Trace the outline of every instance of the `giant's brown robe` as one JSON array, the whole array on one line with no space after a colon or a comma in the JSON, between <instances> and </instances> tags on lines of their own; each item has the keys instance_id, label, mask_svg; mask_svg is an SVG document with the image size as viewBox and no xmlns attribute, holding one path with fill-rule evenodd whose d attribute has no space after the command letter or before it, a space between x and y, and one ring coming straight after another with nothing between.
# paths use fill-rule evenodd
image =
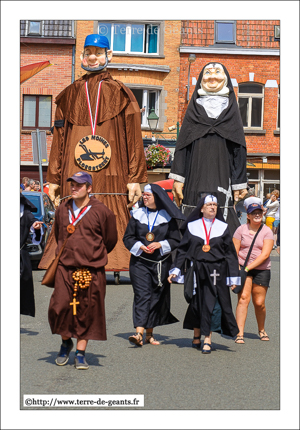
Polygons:
<instances>
[{"instance_id":1,"label":"giant's brown robe","mask_svg":"<svg viewBox=\"0 0 300 430\"><path fill-rule=\"evenodd\" d=\"M132 92L121 82L113 79L107 71L98 73L86 74L65 89L57 96L56 101L57 106L55 120L64 120L64 127L54 127L53 140L50 155L47 176L47 181L54 184L59 184L61 188L61 198L70 194L69 185L65 180L78 171L82 170L76 161L74 153L77 143L84 137L92 134L90 119L85 88L85 83L87 80L92 114L94 119L98 87L99 82L103 80L101 88L99 107L96 130L95 134L103 137L109 142L112 152L110 161L106 167L96 172L87 171L91 174L93 181L92 193L128 193L126 183L147 183L147 174L141 130L140 109ZM112 210L117 217L118 243L109 257L106 270L113 271L128 270L129 266L130 253L125 247L122 241L130 216L127 206L128 202L127 196L103 195L96 197ZM40 264L39 268L47 268L51 260L46 249L44 258Z\"/></svg>"},{"instance_id":2,"label":"giant's brown robe","mask_svg":"<svg viewBox=\"0 0 300 430\"><path fill-rule=\"evenodd\" d=\"M116 219L114 214L103 204L94 197L91 197L87 205L92 207L83 217L75 231L69 238L62 253L56 274L54 290L50 300L48 318L52 333L59 334L63 336L83 339L106 340L105 302L106 280L104 267L107 263L108 253L112 251L117 241ZM68 234L67 229L69 222L69 208L72 212L73 199L71 199L62 203L56 211L55 229L55 238L58 244L56 252L58 252ZM73 299L74 281L72 277L74 269L88 267L92 275L92 281L87 289L78 289L76 299L79 303L76 310L78 315L73 315L73 308L70 304Z\"/></svg>"}]
</instances>

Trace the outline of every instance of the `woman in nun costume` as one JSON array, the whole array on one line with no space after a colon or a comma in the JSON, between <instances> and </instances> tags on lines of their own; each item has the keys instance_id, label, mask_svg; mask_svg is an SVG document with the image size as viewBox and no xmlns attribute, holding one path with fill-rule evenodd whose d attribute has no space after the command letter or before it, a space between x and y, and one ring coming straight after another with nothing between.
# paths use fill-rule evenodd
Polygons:
<instances>
[{"instance_id":1,"label":"woman in nun costume","mask_svg":"<svg viewBox=\"0 0 300 430\"><path fill-rule=\"evenodd\" d=\"M188 295L188 287L185 283L185 297L189 304L182 328L194 330L193 348L201 348L201 335L205 336L202 352L207 354L211 352L211 335L213 331L232 337L236 336L239 331L232 309L229 286L233 291L240 282L238 260L228 227L223 218L215 196L207 195L201 198L198 205L181 227L183 236L177 252L173 267L170 271L169 282L184 282L184 267L186 262L192 273L190 290Z\"/></svg>"},{"instance_id":2,"label":"woman in nun costume","mask_svg":"<svg viewBox=\"0 0 300 430\"><path fill-rule=\"evenodd\" d=\"M140 207L132 212L132 216L128 224L123 240L126 247L131 253L130 268L130 276L134 292L133 315L133 324L137 332L129 337L129 341L138 346L143 346L143 333L146 328L146 335L145 342L155 346L160 344L153 336L153 327L179 322L170 312L170 285L168 281L168 275L172 262L171 252L180 244L180 234L176 220L186 220L181 212L170 199L166 191L156 184L150 184L145 186L143 194L143 201Z\"/></svg>"}]
</instances>

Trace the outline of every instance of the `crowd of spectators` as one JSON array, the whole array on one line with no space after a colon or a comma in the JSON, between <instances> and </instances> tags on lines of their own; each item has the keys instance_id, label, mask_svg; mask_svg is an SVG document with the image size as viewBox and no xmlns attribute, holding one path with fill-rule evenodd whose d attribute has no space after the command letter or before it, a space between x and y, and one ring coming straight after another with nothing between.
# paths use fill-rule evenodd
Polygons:
<instances>
[{"instance_id":1,"label":"crowd of spectators","mask_svg":"<svg viewBox=\"0 0 300 430\"><path fill-rule=\"evenodd\" d=\"M39 181L34 179L31 179L27 177L23 177L20 186L20 191L41 191L41 185ZM49 194L49 182L45 182L44 184L43 182L43 192Z\"/></svg>"}]
</instances>

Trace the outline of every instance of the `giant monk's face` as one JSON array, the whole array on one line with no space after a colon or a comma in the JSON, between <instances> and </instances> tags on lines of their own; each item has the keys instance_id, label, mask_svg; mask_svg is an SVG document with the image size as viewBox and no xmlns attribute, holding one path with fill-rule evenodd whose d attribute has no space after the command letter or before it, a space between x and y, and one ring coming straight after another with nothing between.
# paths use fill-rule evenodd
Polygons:
<instances>
[{"instance_id":1,"label":"giant monk's face","mask_svg":"<svg viewBox=\"0 0 300 430\"><path fill-rule=\"evenodd\" d=\"M87 46L84 50L81 56L82 66L84 66L85 70L87 70L90 72L97 72L99 68L99 67L103 67L106 63L106 61L105 48L102 48L94 46ZM109 62L110 62L112 58L112 52L111 50L107 50L108 63Z\"/></svg>"},{"instance_id":2,"label":"giant monk's face","mask_svg":"<svg viewBox=\"0 0 300 430\"><path fill-rule=\"evenodd\" d=\"M201 86L204 91L211 92L216 92L220 91L227 82L227 78L223 68L220 64L214 63L215 64L210 64L206 66L203 72L203 78L202 76Z\"/></svg>"}]
</instances>

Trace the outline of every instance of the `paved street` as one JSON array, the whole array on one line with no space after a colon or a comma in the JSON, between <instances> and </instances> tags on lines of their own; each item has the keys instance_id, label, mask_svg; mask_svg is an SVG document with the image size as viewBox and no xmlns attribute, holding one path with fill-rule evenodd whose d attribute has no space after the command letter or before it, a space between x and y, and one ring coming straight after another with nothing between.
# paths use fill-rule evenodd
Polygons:
<instances>
[{"instance_id":1,"label":"paved street","mask_svg":"<svg viewBox=\"0 0 300 430\"><path fill-rule=\"evenodd\" d=\"M133 294L128 272L121 272L121 285L115 285L112 274L107 274L108 283L106 300L108 341L104 342L89 341L86 357L90 367L88 371L77 371L74 367L74 349L71 354L69 363L63 367L55 365L55 359L60 346L60 336L51 334L47 319L47 309L52 290L40 284L44 271L34 271L35 292L37 313L35 318L21 316L21 410L23 394L144 394L144 409L169 410L276 410L280 409L279 386L279 258L273 250L272 265L272 280L271 287L267 295L267 318L266 329L270 337L270 342L261 342L258 337L253 305L250 305L245 332L245 345L236 345L232 339L213 333L213 352L208 356L190 347L192 332L182 329L182 323L187 306L183 297L183 285L172 284L171 290L172 302L172 312L181 322L169 326L159 327L155 330L155 337L162 342L161 346L146 345L141 348L131 345L126 338L134 332L131 318ZM234 310L236 303L236 296L232 294Z\"/></svg>"}]
</instances>

